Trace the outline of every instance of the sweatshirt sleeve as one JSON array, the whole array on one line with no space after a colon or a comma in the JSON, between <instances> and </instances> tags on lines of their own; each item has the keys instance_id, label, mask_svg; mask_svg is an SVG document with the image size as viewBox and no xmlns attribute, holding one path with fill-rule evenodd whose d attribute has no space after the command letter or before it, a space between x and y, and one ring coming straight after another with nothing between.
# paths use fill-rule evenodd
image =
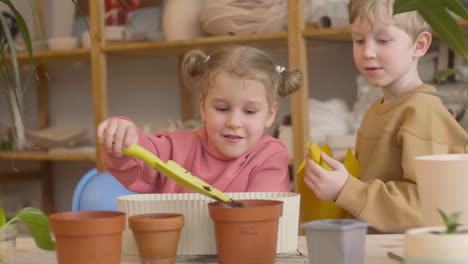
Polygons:
<instances>
[{"instance_id":1,"label":"sweatshirt sleeve","mask_svg":"<svg viewBox=\"0 0 468 264\"><path fill-rule=\"evenodd\" d=\"M414 157L433 153L433 145L431 140L425 140L417 137L405 131L400 131L397 138L402 145L402 155L401 162L403 170L403 181L394 181L384 182L380 180L374 180L367 182L363 182L353 177L349 177L336 202L340 206L357 218L362 220L371 222L373 227L380 232L391 233L401 233L409 228L423 225L423 220L420 205L414 169Z\"/></svg>"},{"instance_id":2,"label":"sweatshirt sleeve","mask_svg":"<svg viewBox=\"0 0 468 264\"><path fill-rule=\"evenodd\" d=\"M100 151L101 157L104 165L111 174L123 185L129 190L140 193L159 193L167 179L167 178L159 173L153 168L148 165L144 162L138 159L126 156L117 157L112 154L107 153L105 149L101 147ZM170 159L172 151L172 142L168 133L161 133L151 136L146 135L142 133L140 128L137 128L138 138L138 144L158 156L161 160L166 161Z\"/></svg>"},{"instance_id":3,"label":"sweatshirt sleeve","mask_svg":"<svg viewBox=\"0 0 468 264\"><path fill-rule=\"evenodd\" d=\"M255 168L253 172L246 191L249 192L291 192L290 183L288 169L289 157L288 153L285 148L284 151L280 151L274 154L269 156L262 164Z\"/></svg>"}]
</instances>

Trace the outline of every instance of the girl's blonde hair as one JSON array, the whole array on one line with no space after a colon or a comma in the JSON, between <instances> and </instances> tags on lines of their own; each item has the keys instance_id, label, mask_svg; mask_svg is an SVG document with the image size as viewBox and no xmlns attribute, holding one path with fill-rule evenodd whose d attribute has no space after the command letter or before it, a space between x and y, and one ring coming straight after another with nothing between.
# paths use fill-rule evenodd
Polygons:
<instances>
[{"instance_id":1,"label":"girl's blonde hair","mask_svg":"<svg viewBox=\"0 0 468 264\"><path fill-rule=\"evenodd\" d=\"M183 80L186 86L197 89L201 92L202 98L206 98L211 83L218 74L224 72L240 79L255 80L261 82L267 90L267 100L270 105L276 100L278 95L284 97L299 89L303 78L302 73L298 70L277 70L278 65L274 63L272 58L266 53L256 48L244 46L230 45L221 48L217 50L209 56L204 52L198 49L192 50L186 53L182 61L181 69Z\"/></svg>"},{"instance_id":2,"label":"girl's blonde hair","mask_svg":"<svg viewBox=\"0 0 468 264\"><path fill-rule=\"evenodd\" d=\"M382 15L392 19L396 26L403 30L411 37L413 41L423 32L431 32L431 28L417 11L412 11L398 14L393 17L393 7L395 0L350 0L348 7L349 15L349 21L351 24L355 22L358 17L364 18L372 22L378 21L384 23Z\"/></svg>"}]
</instances>

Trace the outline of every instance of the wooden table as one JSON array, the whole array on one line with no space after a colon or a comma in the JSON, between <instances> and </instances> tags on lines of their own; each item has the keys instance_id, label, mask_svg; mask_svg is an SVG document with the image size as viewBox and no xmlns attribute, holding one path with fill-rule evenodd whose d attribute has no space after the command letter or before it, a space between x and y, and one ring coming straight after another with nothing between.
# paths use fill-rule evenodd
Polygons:
<instances>
[{"instance_id":1,"label":"wooden table","mask_svg":"<svg viewBox=\"0 0 468 264\"><path fill-rule=\"evenodd\" d=\"M391 251L403 257L403 235L367 235L366 239L365 264L398 264L400 263L387 257L387 252ZM17 238L17 245L16 264L57 264L55 251L47 251L41 250L36 247L32 238ZM305 237L299 237L298 252L279 254L278 255L276 264L307 264L307 250ZM185 264L194 263L218 263L216 256L178 256L177 263ZM139 264L139 258L136 256L123 256L121 264Z\"/></svg>"}]
</instances>

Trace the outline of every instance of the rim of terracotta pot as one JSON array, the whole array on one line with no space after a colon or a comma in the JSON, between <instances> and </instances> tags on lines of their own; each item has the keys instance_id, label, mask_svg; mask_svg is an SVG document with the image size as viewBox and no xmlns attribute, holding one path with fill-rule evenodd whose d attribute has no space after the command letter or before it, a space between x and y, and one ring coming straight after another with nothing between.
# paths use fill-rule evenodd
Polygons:
<instances>
[{"instance_id":1,"label":"rim of terracotta pot","mask_svg":"<svg viewBox=\"0 0 468 264\"><path fill-rule=\"evenodd\" d=\"M133 215L129 217L129 226L132 230L139 231L153 231L172 230L181 229L184 225L184 215L176 213L150 213L148 214L143 214Z\"/></svg>"},{"instance_id":2,"label":"rim of terracotta pot","mask_svg":"<svg viewBox=\"0 0 468 264\"><path fill-rule=\"evenodd\" d=\"M244 205L244 207L236 207L234 208L229 206L224 203L218 202L212 202L208 204L209 211L211 219L218 221L234 222L253 221L262 221L276 219L282 216L283 206L283 201L271 200L254 199L250 200L236 200L236 202L242 202Z\"/></svg>"},{"instance_id":3,"label":"rim of terracotta pot","mask_svg":"<svg viewBox=\"0 0 468 264\"><path fill-rule=\"evenodd\" d=\"M117 211L73 211L71 212L66 212L56 213L49 215L49 218L52 232L58 235L83 236L89 235L110 234L122 232L125 228L126 218L126 213Z\"/></svg>"}]
</instances>

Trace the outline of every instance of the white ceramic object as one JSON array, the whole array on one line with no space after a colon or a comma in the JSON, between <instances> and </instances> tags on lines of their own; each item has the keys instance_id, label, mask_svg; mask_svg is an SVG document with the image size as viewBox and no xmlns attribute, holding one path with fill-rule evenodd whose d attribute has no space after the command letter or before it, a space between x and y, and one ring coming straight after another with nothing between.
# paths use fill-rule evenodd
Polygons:
<instances>
[{"instance_id":1,"label":"white ceramic object","mask_svg":"<svg viewBox=\"0 0 468 264\"><path fill-rule=\"evenodd\" d=\"M106 26L105 29L104 33L106 41L107 40L125 40L126 38L127 27L125 26Z\"/></svg>"},{"instance_id":2,"label":"white ceramic object","mask_svg":"<svg viewBox=\"0 0 468 264\"><path fill-rule=\"evenodd\" d=\"M62 37L68 37L72 36L73 29L76 9L73 1L69 0L51 0L47 3L46 14L46 25L48 36L49 38Z\"/></svg>"},{"instance_id":3,"label":"white ceramic object","mask_svg":"<svg viewBox=\"0 0 468 264\"><path fill-rule=\"evenodd\" d=\"M418 228L410 229L406 232L404 245L405 255L405 264L455 264L468 263L468 233L458 234L431 234L430 231L444 231L446 227L428 227L424 228Z\"/></svg>"},{"instance_id":4,"label":"white ceramic object","mask_svg":"<svg viewBox=\"0 0 468 264\"><path fill-rule=\"evenodd\" d=\"M448 214L461 210L460 223L468 228L468 204L467 200L468 184L468 154L448 154L446 155L439 155L421 156L415 158L415 170L418 187L419 196L422 208L424 223L427 226L442 226L443 222L437 210L438 208Z\"/></svg>"},{"instance_id":5,"label":"white ceramic object","mask_svg":"<svg viewBox=\"0 0 468 264\"><path fill-rule=\"evenodd\" d=\"M207 197L197 193L179 193L177 194L147 194L129 195L118 197L118 210L126 212L128 216L147 213L180 213L184 214L185 220L185 226L182 231L177 255L212 255L216 254L216 245L213 222L210 218L207 203L214 201ZM299 213L300 195L296 193L282 192L251 192L249 193L227 193L233 199L263 199L284 201L283 216L279 219L277 253L297 251L297 242L299 222ZM138 253L131 230L127 227L123 234L123 254L130 255L137 255Z\"/></svg>"},{"instance_id":6,"label":"white ceramic object","mask_svg":"<svg viewBox=\"0 0 468 264\"><path fill-rule=\"evenodd\" d=\"M168 0L163 11L163 31L166 40L185 40L199 37L203 35L199 18L200 12L203 6L204 2L199 0Z\"/></svg>"},{"instance_id":7,"label":"white ceramic object","mask_svg":"<svg viewBox=\"0 0 468 264\"><path fill-rule=\"evenodd\" d=\"M48 46L49 50L66 50L75 49L79 47L79 41L77 37L56 37L48 39Z\"/></svg>"},{"instance_id":8,"label":"white ceramic object","mask_svg":"<svg viewBox=\"0 0 468 264\"><path fill-rule=\"evenodd\" d=\"M80 37L81 47L83 48L87 48L85 49L91 48L92 45L90 32L88 31L84 31L86 32L81 33L81 39Z\"/></svg>"}]
</instances>

